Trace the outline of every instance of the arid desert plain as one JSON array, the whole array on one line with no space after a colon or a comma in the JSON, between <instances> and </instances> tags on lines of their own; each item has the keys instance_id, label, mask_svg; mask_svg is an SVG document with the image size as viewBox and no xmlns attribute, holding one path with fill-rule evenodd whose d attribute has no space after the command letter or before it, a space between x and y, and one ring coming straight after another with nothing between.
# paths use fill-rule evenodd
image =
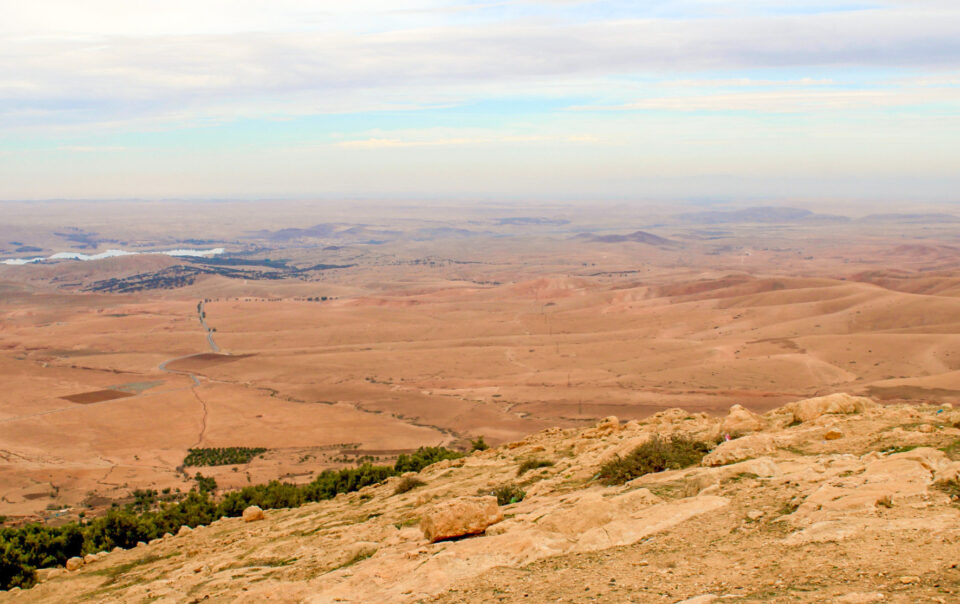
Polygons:
<instances>
[{"instance_id":1,"label":"arid desert plain","mask_svg":"<svg viewBox=\"0 0 960 604\"><path fill-rule=\"evenodd\" d=\"M417 206L320 203L46 202L8 205L0 234L0 260L44 258L60 253L92 255L116 249L137 254L0 265L0 513L10 521L60 522L128 501L134 489L189 489L197 469L183 464L190 448L255 447L267 450L248 463L201 468L225 490L275 479L306 483L322 469L351 466L362 460L387 461L426 444L462 448L480 436L493 446L551 427L586 427L606 416L637 420L674 406L721 416L733 403L761 413L794 400L837 392L865 395L881 403L960 403L960 214L936 207L908 213L772 207L718 208L542 205Z\"/></svg>"}]
</instances>

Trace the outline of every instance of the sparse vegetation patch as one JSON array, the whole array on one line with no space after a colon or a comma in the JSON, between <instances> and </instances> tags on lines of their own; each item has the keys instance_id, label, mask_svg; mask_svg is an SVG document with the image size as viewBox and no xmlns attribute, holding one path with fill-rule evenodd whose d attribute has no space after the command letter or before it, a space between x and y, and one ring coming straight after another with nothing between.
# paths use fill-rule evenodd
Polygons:
<instances>
[{"instance_id":1,"label":"sparse vegetation patch","mask_svg":"<svg viewBox=\"0 0 960 604\"><path fill-rule=\"evenodd\" d=\"M525 491L518 486L512 483L499 486L490 493L497 498L498 505L503 506L522 501L526 495Z\"/></svg>"},{"instance_id":2,"label":"sparse vegetation patch","mask_svg":"<svg viewBox=\"0 0 960 604\"><path fill-rule=\"evenodd\" d=\"M518 468L517 475L520 476L528 471L553 466L554 462L549 460L538 458L532 458L523 461Z\"/></svg>"},{"instance_id":3,"label":"sparse vegetation patch","mask_svg":"<svg viewBox=\"0 0 960 604\"><path fill-rule=\"evenodd\" d=\"M395 489L395 494L402 494L419 487L426 485L424 481L416 477L410 476L401 479Z\"/></svg>"},{"instance_id":4,"label":"sparse vegetation patch","mask_svg":"<svg viewBox=\"0 0 960 604\"><path fill-rule=\"evenodd\" d=\"M711 448L709 444L682 436L675 435L668 441L656 435L623 458L617 457L603 465L597 477L603 483L609 485L622 484L640 476L651 473L674 469L680 469L698 464Z\"/></svg>"},{"instance_id":5,"label":"sparse vegetation patch","mask_svg":"<svg viewBox=\"0 0 960 604\"><path fill-rule=\"evenodd\" d=\"M227 447L225 448L199 448L189 449L188 454L182 463L186 466L213 466L239 464L246 464L256 457L266 452L266 448L259 447L255 448L243 447Z\"/></svg>"}]
</instances>

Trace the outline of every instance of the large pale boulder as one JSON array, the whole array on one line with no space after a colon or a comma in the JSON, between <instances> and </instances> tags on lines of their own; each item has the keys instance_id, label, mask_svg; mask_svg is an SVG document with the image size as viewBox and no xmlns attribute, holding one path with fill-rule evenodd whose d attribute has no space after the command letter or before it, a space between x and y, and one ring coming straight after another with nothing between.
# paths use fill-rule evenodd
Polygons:
<instances>
[{"instance_id":1,"label":"large pale boulder","mask_svg":"<svg viewBox=\"0 0 960 604\"><path fill-rule=\"evenodd\" d=\"M242 516L244 522L250 522L262 520L265 518L263 510L259 506L250 506L244 509Z\"/></svg>"},{"instance_id":2,"label":"large pale boulder","mask_svg":"<svg viewBox=\"0 0 960 604\"><path fill-rule=\"evenodd\" d=\"M742 434L762 430L766 425L762 417L739 404L735 404L730 409L728 414L721 423L720 428L721 434Z\"/></svg>"},{"instance_id":3,"label":"large pale boulder","mask_svg":"<svg viewBox=\"0 0 960 604\"><path fill-rule=\"evenodd\" d=\"M837 393L829 395L798 401L785 406L784 409L791 411L795 422L808 422L827 414L847 414L860 413L877 405L872 400L865 397L853 396L843 393Z\"/></svg>"},{"instance_id":4,"label":"large pale boulder","mask_svg":"<svg viewBox=\"0 0 960 604\"><path fill-rule=\"evenodd\" d=\"M82 567L84 563L82 558L75 556L70 558L66 561L65 566L68 571L74 571Z\"/></svg>"},{"instance_id":5,"label":"large pale boulder","mask_svg":"<svg viewBox=\"0 0 960 604\"><path fill-rule=\"evenodd\" d=\"M483 533L487 527L502 520L503 515L495 497L491 496L483 497L463 497L445 501L435 505L421 517L420 527L425 537L431 542Z\"/></svg>"},{"instance_id":6,"label":"large pale boulder","mask_svg":"<svg viewBox=\"0 0 960 604\"><path fill-rule=\"evenodd\" d=\"M772 436L765 434L756 434L724 442L703 458L702 465L707 467L716 466L721 466L769 454L777 450Z\"/></svg>"}]
</instances>

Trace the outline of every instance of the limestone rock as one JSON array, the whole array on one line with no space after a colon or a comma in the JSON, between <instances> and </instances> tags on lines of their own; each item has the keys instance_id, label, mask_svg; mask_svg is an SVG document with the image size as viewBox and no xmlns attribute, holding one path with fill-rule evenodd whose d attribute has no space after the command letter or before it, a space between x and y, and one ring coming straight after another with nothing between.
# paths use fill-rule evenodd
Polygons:
<instances>
[{"instance_id":1,"label":"limestone rock","mask_svg":"<svg viewBox=\"0 0 960 604\"><path fill-rule=\"evenodd\" d=\"M68 571L74 571L78 569L83 566L84 562L82 558L76 556L70 558L66 561L65 566Z\"/></svg>"},{"instance_id":2,"label":"limestone rock","mask_svg":"<svg viewBox=\"0 0 960 604\"><path fill-rule=\"evenodd\" d=\"M441 502L425 513L421 518L420 527L425 537L432 542L458 537L473 535L483 533L487 527L502 520L503 516L495 497L491 496L483 497L463 497Z\"/></svg>"},{"instance_id":3,"label":"limestone rock","mask_svg":"<svg viewBox=\"0 0 960 604\"><path fill-rule=\"evenodd\" d=\"M718 596L714 594L705 594L683 600L676 603L677 604L710 604L718 600Z\"/></svg>"},{"instance_id":4,"label":"limestone rock","mask_svg":"<svg viewBox=\"0 0 960 604\"><path fill-rule=\"evenodd\" d=\"M40 582L46 581L61 575L67 571L65 569L58 567L54 567L52 568L43 568L37 569L36 573L37 581Z\"/></svg>"},{"instance_id":5,"label":"limestone rock","mask_svg":"<svg viewBox=\"0 0 960 604\"><path fill-rule=\"evenodd\" d=\"M242 516L244 522L250 522L262 520L266 517L265 516L263 510L258 506L250 506L244 509Z\"/></svg>"},{"instance_id":6,"label":"limestone rock","mask_svg":"<svg viewBox=\"0 0 960 604\"><path fill-rule=\"evenodd\" d=\"M827 430L824 435L824 440L837 440L844 437L844 433L838 428L834 427Z\"/></svg>"},{"instance_id":7,"label":"limestone rock","mask_svg":"<svg viewBox=\"0 0 960 604\"><path fill-rule=\"evenodd\" d=\"M702 466L720 466L773 453L776 449L773 437L765 434L756 434L724 442L713 451L703 458Z\"/></svg>"},{"instance_id":8,"label":"limestone rock","mask_svg":"<svg viewBox=\"0 0 960 604\"><path fill-rule=\"evenodd\" d=\"M89 564L97 561L98 559L97 555L93 554L88 554L83 557L83 561L85 564Z\"/></svg>"},{"instance_id":9,"label":"limestone rock","mask_svg":"<svg viewBox=\"0 0 960 604\"><path fill-rule=\"evenodd\" d=\"M860 592L853 592L840 597L834 601L838 604L869 604L883 601L885 598L884 594L877 592L868 593Z\"/></svg>"},{"instance_id":10,"label":"limestone rock","mask_svg":"<svg viewBox=\"0 0 960 604\"><path fill-rule=\"evenodd\" d=\"M847 414L860 413L877 406L872 400L865 397L853 396L843 393L837 393L829 395L798 401L785 406L784 409L792 412L794 421L801 422L809 422L827 414Z\"/></svg>"},{"instance_id":11,"label":"limestone rock","mask_svg":"<svg viewBox=\"0 0 960 604\"><path fill-rule=\"evenodd\" d=\"M730 408L729 412L720 425L720 430L721 434L741 434L758 431L764 429L766 425L762 417L755 413L736 403Z\"/></svg>"},{"instance_id":12,"label":"limestone rock","mask_svg":"<svg viewBox=\"0 0 960 604\"><path fill-rule=\"evenodd\" d=\"M619 420L616 416L609 416L600 421L595 427L584 431L581 436L583 438L599 438L619 432L621 428Z\"/></svg>"},{"instance_id":13,"label":"limestone rock","mask_svg":"<svg viewBox=\"0 0 960 604\"><path fill-rule=\"evenodd\" d=\"M177 533L177 536L181 536L186 535L192 532L192 530L189 526L183 525L185 526L181 526Z\"/></svg>"}]
</instances>

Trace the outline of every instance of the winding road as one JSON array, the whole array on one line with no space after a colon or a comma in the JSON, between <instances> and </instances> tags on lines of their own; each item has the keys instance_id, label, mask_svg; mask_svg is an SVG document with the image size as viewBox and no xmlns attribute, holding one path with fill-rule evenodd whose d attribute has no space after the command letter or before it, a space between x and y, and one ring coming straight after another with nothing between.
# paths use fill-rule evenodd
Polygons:
<instances>
[{"instance_id":1,"label":"winding road","mask_svg":"<svg viewBox=\"0 0 960 604\"><path fill-rule=\"evenodd\" d=\"M209 353L195 353L166 360L157 367L161 371L178 375L186 375L192 380L193 384L190 388L190 390L201 406L202 413L199 433L196 443L190 447L195 448L202 444L207 426L208 410L206 402L200 396L197 391L197 387L201 385L198 376L190 372L171 369L166 366L170 363L187 359ZM207 324L205 320L205 301L199 301L197 308L198 319L205 330L209 345L213 353L220 353L220 349L213 339L213 331Z\"/></svg>"}]
</instances>

